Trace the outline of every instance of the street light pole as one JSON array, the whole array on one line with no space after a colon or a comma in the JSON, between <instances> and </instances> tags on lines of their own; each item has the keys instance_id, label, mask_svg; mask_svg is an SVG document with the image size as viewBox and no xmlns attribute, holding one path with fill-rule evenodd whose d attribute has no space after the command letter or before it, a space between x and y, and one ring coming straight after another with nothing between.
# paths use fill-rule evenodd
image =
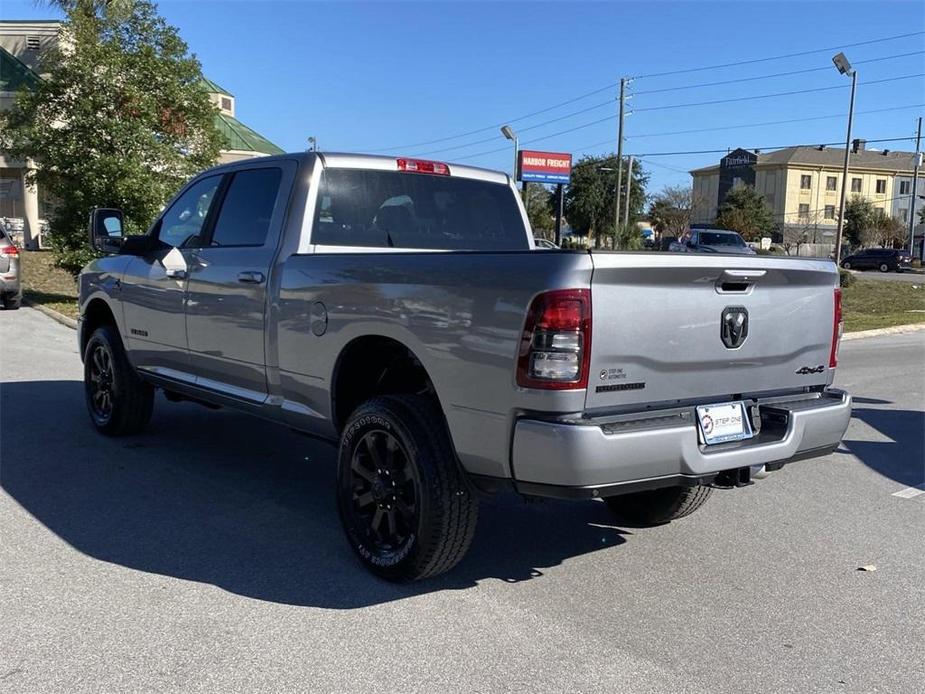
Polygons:
<instances>
[{"instance_id":1,"label":"street light pole","mask_svg":"<svg viewBox=\"0 0 925 694\"><path fill-rule=\"evenodd\" d=\"M614 224L614 235L613 240L615 245L617 235L617 230L620 224L621 197L622 177L622 151L624 136L625 104L625 94L626 78L621 78L620 81L617 147L616 158L617 156L617 179L615 195Z\"/></svg>"},{"instance_id":2,"label":"street light pole","mask_svg":"<svg viewBox=\"0 0 925 694\"><path fill-rule=\"evenodd\" d=\"M839 211L835 249L835 261L837 265L841 263L841 253L848 178L850 150L857 77L857 71L853 69L843 53L840 53L833 57L833 62L840 73L851 77L852 81L848 120L841 192L840 196Z\"/></svg>"},{"instance_id":3,"label":"street light pole","mask_svg":"<svg viewBox=\"0 0 925 694\"><path fill-rule=\"evenodd\" d=\"M624 212L623 226L627 226L629 222L630 204L630 199L632 187L632 176L634 160L633 154L628 157L627 177L625 202L623 206Z\"/></svg>"}]
</instances>

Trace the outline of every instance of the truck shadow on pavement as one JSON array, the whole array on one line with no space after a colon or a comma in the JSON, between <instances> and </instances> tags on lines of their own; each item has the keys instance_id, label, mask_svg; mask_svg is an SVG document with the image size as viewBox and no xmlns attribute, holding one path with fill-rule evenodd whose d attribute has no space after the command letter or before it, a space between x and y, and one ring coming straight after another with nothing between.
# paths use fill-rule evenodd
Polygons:
<instances>
[{"instance_id":1,"label":"truck shadow on pavement","mask_svg":"<svg viewBox=\"0 0 925 694\"><path fill-rule=\"evenodd\" d=\"M887 437L891 441L867 441L846 439L843 443L851 452L866 465L880 474L907 486L916 486L925 482L925 412L912 410L857 408L853 410L852 417L865 423ZM846 437L852 433L850 429Z\"/></svg>"},{"instance_id":2,"label":"truck shadow on pavement","mask_svg":"<svg viewBox=\"0 0 925 694\"><path fill-rule=\"evenodd\" d=\"M159 394L149 432L126 439L107 439L94 432L85 413L82 384L73 380L0 383L0 409L3 413L3 440L0 452L0 485L19 505L74 548L96 559L143 571L216 585L237 594L265 601L339 609L357 608L440 590L467 588L486 578L514 582L540 577L543 570L572 557L623 543L628 531L618 529L603 503L551 501L527 504L513 495L503 495L482 504L477 535L466 559L446 576L412 585L392 585L372 577L359 565L345 541L335 512L333 448L271 423L228 411L213 412L195 405L167 403Z\"/></svg>"}]
</instances>

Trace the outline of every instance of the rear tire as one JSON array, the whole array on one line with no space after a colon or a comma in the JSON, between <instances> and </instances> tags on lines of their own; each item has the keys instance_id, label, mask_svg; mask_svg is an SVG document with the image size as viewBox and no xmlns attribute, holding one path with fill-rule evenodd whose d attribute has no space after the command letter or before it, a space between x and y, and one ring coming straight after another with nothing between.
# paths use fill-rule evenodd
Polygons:
<instances>
[{"instance_id":1,"label":"rear tire","mask_svg":"<svg viewBox=\"0 0 925 694\"><path fill-rule=\"evenodd\" d=\"M16 310L20 308L22 300L22 295L8 294L2 297L2 302L4 310Z\"/></svg>"},{"instance_id":2,"label":"rear tire","mask_svg":"<svg viewBox=\"0 0 925 694\"><path fill-rule=\"evenodd\" d=\"M851 270L852 266L851 262L847 261L846 261L842 263L842 267L846 270Z\"/></svg>"},{"instance_id":3,"label":"rear tire","mask_svg":"<svg viewBox=\"0 0 925 694\"><path fill-rule=\"evenodd\" d=\"M141 380L129 363L121 340L114 327L106 325L96 329L88 341L84 356L84 378L86 403L91 420L98 431L106 436L121 436L139 433L145 429L152 415L154 392L153 386Z\"/></svg>"},{"instance_id":4,"label":"rear tire","mask_svg":"<svg viewBox=\"0 0 925 694\"><path fill-rule=\"evenodd\" d=\"M338 454L337 495L339 515L349 543L365 567L374 574L389 581L406 582L432 577L449 570L459 562L466 553L474 535L478 514L478 504L464 472L456 459L439 407L433 400L420 396L398 395L373 398L361 405L349 418L342 435Z\"/></svg>"},{"instance_id":5,"label":"rear tire","mask_svg":"<svg viewBox=\"0 0 925 694\"><path fill-rule=\"evenodd\" d=\"M679 487L675 486L605 498L605 503L614 514L643 526L663 524L691 514L703 505L712 493L713 489L707 486Z\"/></svg>"},{"instance_id":6,"label":"rear tire","mask_svg":"<svg viewBox=\"0 0 925 694\"><path fill-rule=\"evenodd\" d=\"M879 271L883 273L889 272L889 265L885 263L881 263L879 266Z\"/></svg>"}]
</instances>

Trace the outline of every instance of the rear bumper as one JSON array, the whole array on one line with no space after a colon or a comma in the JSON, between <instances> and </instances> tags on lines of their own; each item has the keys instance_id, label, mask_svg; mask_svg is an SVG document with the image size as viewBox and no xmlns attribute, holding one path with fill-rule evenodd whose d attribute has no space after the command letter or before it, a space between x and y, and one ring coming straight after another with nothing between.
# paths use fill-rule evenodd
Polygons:
<instances>
[{"instance_id":1,"label":"rear bumper","mask_svg":"<svg viewBox=\"0 0 925 694\"><path fill-rule=\"evenodd\" d=\"M4 294L12 293L19 294L21 290L21 284L18 272L8 272L6 273L0 273L0 291Z\"/></svg>"},{"instance_id":2,"label":"rear bumper","mask_svg":"<svg viewBox=\"0 0 925 694\"><path fill-rule=\"evenodd\" d=\"M780 398L757 401L763 424L760 433L748 441L724 444L708 448L700 444L692 408L643 415L570 423L523 419L516 423L512 452L516 488L524 494L573 498L593 498L667 486L711 483L723 471L764 466L775 469L788 462L827 454L837 447L848 425L851 413L851 397L842 391L831 390L790 399Z\"/></svg>"}]
</instances>

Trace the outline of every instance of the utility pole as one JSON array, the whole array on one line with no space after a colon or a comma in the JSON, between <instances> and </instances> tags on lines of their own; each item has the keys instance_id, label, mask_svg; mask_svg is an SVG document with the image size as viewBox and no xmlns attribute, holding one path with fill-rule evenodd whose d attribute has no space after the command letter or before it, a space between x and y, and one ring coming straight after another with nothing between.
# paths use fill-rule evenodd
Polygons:
<instances>
[{"instance_id":1,"label":"utility pole","mask_svg":"<svg viewBox=\"0 0 925 694\"><path fill-rule=\"evenodd\" d=\"M614 231L613 242L615 247L617 236L617 229L620 223L621 197L622 175L622 152L624 136L625 102L625 89L627 78L620 78L620 84L618 125L616 162L617 174L617 178L615 194L614 227Z\"/></svg>"},{"instance_id":2,"label":"utility pole","mask_svg":"<svg viewBox=\"0 0 925 694\"><path fill-rule=\"evenodd\" d=\"M630 206L634 158L631 154L628 158L626 192L624 208L624 218L623 222L624 226L628 225L629 221Z\"/></svg>"},{"instance_id":3,"label":"utility pole","mask_svg":"<svg viewBox=\"0 0 925 694\"><path fill-rule=\"evenodd\" d=\"M916 143L916 150L914 160L914 169L912 187L912 194L909 212L909 250L911 256L914 252L914 232L916 212L917 190L917 183L922 155L920 149L920 144L922 128L922 117L918 117L918 123ZM925 251L925 241L923 241L923 251Z\"/></svg>"}]
</instances>

